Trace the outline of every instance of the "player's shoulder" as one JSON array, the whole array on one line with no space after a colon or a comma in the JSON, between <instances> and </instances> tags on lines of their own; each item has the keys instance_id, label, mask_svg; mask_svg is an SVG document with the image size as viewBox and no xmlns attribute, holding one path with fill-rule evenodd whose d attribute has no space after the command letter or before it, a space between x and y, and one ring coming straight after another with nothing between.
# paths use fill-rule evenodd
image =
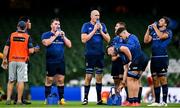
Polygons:
<instances>
[{"instance_id":1,"label":"player's shoulder","mask_svg":"<svg viewBox=\"0 0 180 108\"><path fill-rule=\"evenodd\" d=\"M89 22L86 22L82 25L87 26L88 26L92 23Z\"/></svg>"},{"instance_id":2,"label":"player's shoulder","mask_svg":"<svg viewBox=\"0 0 180 108\"><path fill-rule=\"evenodd\" d=\"M172 34L172 30L170 29L166 29L166 32Z\"/></svg>"},{"instance_id":3,"label":"player's shoulder","mask_svg":"<svg viewBox=\"0 0 180 108\"><path fill-rule=\"evenodd\" d=\"M105 23L102 22L101 25L105 27L106 27Z\"/></svg>"},{"instance_id":4,"label":"player's shoulder","mask_svg":"<svg viewBox=\"0 0 180 108\"><path fill-rule=\"evenodd\" d=\"M137 40L138 40L138 38L135 34L131 34L130 37L130 39Z\"/></svg>"},{"instance_id":5,"label":"player's shoulder","mask_svg":"<svg viewBox=\"0 0 180 108\"><path fill-rule=\"evenodd\" d=\"M44 36L48 36L52 34L52 32L48 31L46 32L45 32L41 35Z\"/></svg>"},{"instance_id":6,"label":"player's shoulder","mask_svg":"<svg viewBox=\"0 0 180 108\"><path fill-rule=\"evenodd\" d=\"M19 33L16 31L14 32L12 32L11 35L15 35Z\"/></svg>"},{"instance_id":7,"label":"player's shoulder","mask_svg":"<svg viewBox=\"0 0 180 108\"><path fill-rule=\"evenodd\" d=\"M120 38L120 37L116 35L116 37L115 35L113 39L117 39Z\"/></svg>"},{"instance_id":8,"label":"player's shoulder","mask_svg":"<svg viewBox=\"0 0 180 108\"><path fill-rule=\"evenodd\" d=\"M118 36L114 36L113 40L122 40L122 38Z\"/></svg>"}]
</instances>

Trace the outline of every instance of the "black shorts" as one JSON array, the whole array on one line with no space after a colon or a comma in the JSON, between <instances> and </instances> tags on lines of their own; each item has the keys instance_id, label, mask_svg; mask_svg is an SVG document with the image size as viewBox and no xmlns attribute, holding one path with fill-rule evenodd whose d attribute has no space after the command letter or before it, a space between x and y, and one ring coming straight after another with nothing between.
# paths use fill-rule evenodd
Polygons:
<instances>
[{"instance_id":1,"label":"black shorts","mask_svg":"<svg viewBox=\"0 0 180 108\"><path fill-rule=\"evenodd\" d=\"M152 75L162 73L167 73L168 66L169 64L169 58L167 57L159 57L157 58L151 58L151 62L150 66Z\"/></svg>"},{"instance_id":2,"label":"black shorts","mask_svg":"<svg viewBox=\"0 0 180 108\"><path fill-rule=\"evenodd\" d=\"M86 55L85 58L86 69L86 73L90 74L94 74L93 73L95 70L96 74L101 74L103 72L104 62L104 55Z\"/></svg>"},{"instance_id":3,"label":"black shorts","mask_svg":"<svg viewBox=\"0 0 180 108\"><path fill-rule=\"evenodd\" d=\"M138 57L134 60L132 62L129 67L129 71L145 71L147 65L149 60L148 56L144 53L142 52L139 57Z\"/></svg>"},{"instance_id":4,"label":"black shorts","mask_svg":"<svg viewBox=\"0 0 180 108\"><path fill-rule=\"evenodd\" d=\"M113 76L117 76L125 74L124 73L124 66L122 61L118 58L118 60L117 58L114 62L113 60L112 62L111 75Z\"/></svg>"},{"instance_id":5,"label":"black shorts","mask_svg":"<svg viewBox=\"0 0 180 108\"><path fill-rule=\"evenodd\" d=\"M57 63L46 63L46 68L47 74L46 75L50 77L52 77L58 74L63 75L65 75L65 62L61 61L63 62Z\"/></svg>"}]
</instances>

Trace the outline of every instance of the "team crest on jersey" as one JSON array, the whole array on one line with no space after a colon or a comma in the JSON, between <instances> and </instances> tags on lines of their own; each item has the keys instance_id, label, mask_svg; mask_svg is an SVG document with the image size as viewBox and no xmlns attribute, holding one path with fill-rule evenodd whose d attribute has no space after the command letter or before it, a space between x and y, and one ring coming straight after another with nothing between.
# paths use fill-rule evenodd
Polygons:
<instances>
[{"instance_id":1,"label":"team crest on jersey","mask_svg":"<svg viewBox=\"0 0 180 108\"><path fill-rule=\"evenodd\" d=\"M90 27L87 29L92 30L92 28Z\"/></svg>"}]
</instances>

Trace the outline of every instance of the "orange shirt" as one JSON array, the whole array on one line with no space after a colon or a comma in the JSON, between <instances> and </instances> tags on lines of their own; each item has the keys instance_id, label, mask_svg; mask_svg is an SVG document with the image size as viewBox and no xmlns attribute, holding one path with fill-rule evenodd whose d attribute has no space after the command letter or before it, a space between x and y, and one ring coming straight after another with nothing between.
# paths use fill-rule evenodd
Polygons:
<instances>
[{"instance_id":1,"label":"orange shirt","mask_svg":"<svg viewBox=\"0 0 180 108\"><path fill-rule=\"evenodd\" d=\"M29 35L27 33L19 32L15 32L11 34L10 39L10 43L9 58L9 62L13 61L20 62L26 62L28 60L29 56L28 43L29 39Z\"/></svg>"}]
</instances>

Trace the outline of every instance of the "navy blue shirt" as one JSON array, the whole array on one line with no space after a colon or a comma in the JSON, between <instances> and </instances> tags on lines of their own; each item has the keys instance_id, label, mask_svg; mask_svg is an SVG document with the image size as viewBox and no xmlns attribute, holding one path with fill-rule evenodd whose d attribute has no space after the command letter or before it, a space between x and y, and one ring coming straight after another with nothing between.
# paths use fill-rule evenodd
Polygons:
<instances>
[{"instance_id":1,"label":"navy blue shirt","mask_svg":"<svg viewBox=\"0 0 180 108\"><path fill-rule=\"evenodd\" d=\"M110 44L111 46L115 46L119 44L124 44L124 40L120 37L119 36L115 36L112 40ZM120 52L119 55L121 56L116 59L122 61L123 64L127 64L129 62L127 56L123 53Z\"/></svg>"},{"instance_id":2,"label":"navy blue shirt","mask_svg":"<svg viewBox=\"0 0 180 108\"><path fill-rule=\"evenodd\" d=\"M160 39L157 35L155 31L153 30L150 31L150 35L152 36L152 47L151 45L152 51L152 56L156 57L160 56L159 57L163 56L162 57L164 56L165 58L167 55L167 47L170 42L172 38L172 34L173 35L171 30L170 29L166 29L166 30L160 32L168 33L168 38L166 39Z\"/></svg>"},{"instance_id":3,"label":"navy blue shirt","mask_svg":"<svg viewBox=\"0 0 180 108\"><path fill-rule=\"evenodd\" d=\"M121 46L125 46L128 47L131 53L132 57L132 63L134 61L139 57L140 57L142 53L140 44L138 39L135 35L131 34L132 35L128 35L130 36L124 40L124 43L120 43L120 44L116 46L117 48Z\"/></svg>"},{"instance_id":4,"label":"navy blue shirt","mask_svg":"<svg viewBox=\"0 0 180 108\"><path fill-rule=\"evenodd\" d=\"M118 36L115 36L112 40L110 44L111 45L115 45L119 43L123 43L124 42L122 38Z\"/></svg>"},{"instance_id":5,"label":"navy blue shirt","mask_svg":"<svg viewBox=\"0 0 180 108\"><path fill-rule=\"evenodd\" d=\"M102 34L101 36L100 31L97 30L95 34L91 37L91 39L86 42L85 47L85 55L104 55L104 51L103 40ZM84 23L81 30L81 34L84 33L88 34L93 31L94 27L94 25L90 22L86 22L88 23ZM102 27L102 31L105 33L107 33L107 29L104 23L101 23Z\"/></svg>"},{"instance_id":6,"label":"navy blue shirt","mask_svg":"<svg viewBox=\"0 0 180 108\"><path fill-rule=\"evenodd\" d=\"M58 36L50 45L46 47L46 62L49 63L59 63L63 61L64 61L64 41L61 36ZM52 36L55 35L50 31L48 32L43 33L41 38L42 40L44 39L48 39Z\"/></svg>"},{"instance_id":7,"label":"navy blue shirt","mask_svg":"<svg viewBox=\"0 0 180 108\"><path fill-rule=\"evenodd\" d=\"M141 46L137 37L133 34L129 35L129 36L126 40L125 38L125 43L126 45L129 49L132 55L132 61L139 57L141 52Z\"/></svg>"}]
</instances>

